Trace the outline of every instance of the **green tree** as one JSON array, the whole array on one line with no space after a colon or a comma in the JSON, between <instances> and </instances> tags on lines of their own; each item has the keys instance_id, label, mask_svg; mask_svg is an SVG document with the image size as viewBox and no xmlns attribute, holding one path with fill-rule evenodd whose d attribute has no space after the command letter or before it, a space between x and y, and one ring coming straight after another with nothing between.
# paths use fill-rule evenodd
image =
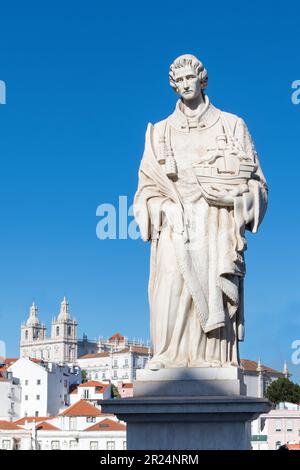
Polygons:
<instances>
[{"instance_id":1,"label":"green tree","mask_svg":"<svg viewBox=\"0 0 300 470\"><path fill-rule=\"evenodd\" d=\"M282 402L300 403L300 386L294 383L286 378L279 378L271 383L266 392L265 397L275 404Z\"/></svg>"},{"instance_id":2,"label":"green tree","mask_svg":"<svg viewBox=\"0 0 300 470\"><path fill-rule=\"evenodd\" d=\"M82 383L87 382L87 371L83 369L82 371L81 369Z\"/></svg>"},{"instance_id":3,"label":"green tree","mask_svg":"<svg viewBox=\"0 0 300 470\"><path fill-rule=\"evenodd\" d=\"M121 398L120 394L117 387L113 384L111 384L111 398Z\"/></svg>"}]
</instances>

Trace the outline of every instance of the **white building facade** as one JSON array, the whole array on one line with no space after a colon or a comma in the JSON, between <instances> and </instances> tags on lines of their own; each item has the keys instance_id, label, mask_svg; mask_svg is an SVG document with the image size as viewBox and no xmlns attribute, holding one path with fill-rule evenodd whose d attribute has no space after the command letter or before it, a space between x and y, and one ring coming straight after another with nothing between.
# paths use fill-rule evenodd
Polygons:
<instances>
[{"instance_id":1,"label":"white building facade","mask_svg":"<svg viewBox=\"0 0 300 470\"><path fill-rule=\"evenodd\" d=\"M13 421L21 417L21 398L22 394L20 382L18 379L12 377L12 373L8 372L5 372L5 376L3 377L4 373L0 378L0 420L9 421Z\"/></svg>"},{"instance_id":2,"label":"white building facade","mask_svg":"<svg viewBox=\"0 0 300 470\"><path fill-rule=\"evenodd\" d=\"M75 367L71 368L65 365L60 365L53 363L44 363L44 362L27 358L21 358L9 366L8 370L14 378L18 380L21 387L20 416L42 416L46 417L55 415L61 410L70 404L69 390L72 385L81 383L81 372L79 368Z\"/></svg>"},{"instance_id":3,"label":"white building facade","mask_svg":"<svg viewBox=\"0 0 300 470\"><path fill-rule=\"evenodd\" d=\"M95 405L101 405L101 400L106 399L111 399L111 383L108 381L105 383L97 381L91 381L85 382L77 386L70 394L70 405L72 405L79 401L83 399Z\"/></svg>"},{"instance_id":4,"label":"white building facade","mask_svg":"<svg viewBox=\"0 0 300 470\"><path fill-rule=\"evenodd\" d=\"M77 364L81 369L86 371L87 377L90 380L110 380L116 386L120 381L124 383L132 383L136 377L136 370L145 368L151 356L151 352L148 347L138 346L130 346L126 348L109 352L101 352L94 354L88 354L77 359Z\"/></svg>"}]
</instances>

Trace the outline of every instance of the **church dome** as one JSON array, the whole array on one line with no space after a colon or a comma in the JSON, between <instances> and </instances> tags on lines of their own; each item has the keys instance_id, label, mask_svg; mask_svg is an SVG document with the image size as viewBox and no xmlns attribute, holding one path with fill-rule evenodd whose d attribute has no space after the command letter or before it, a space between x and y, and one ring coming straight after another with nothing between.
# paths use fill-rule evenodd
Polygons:
<instances>
[{"instance_id":1,"label":"church dome","mask_svg":"<svg viewBox=\"0 0 300 470\"><path fill-rule=\"evenodd\" d=\"M34 302L33 302L30 308L29 315L29 316L26 323L27 326L35 326L40 325L39 318L38 320L37 314L37 310L38 310Z\"/></svg>"},{"instance_id":2,"label":"church dome","mask_svg":"<svg viewBox=\"0 0 300 470\"><path fill-rule=\"evenodd\" d=\"M69 308L69 304L66 298L65 296L61 304L60 312L57 318L57 321L65 321L70 319Z\"/></svg>"}]
</instances>

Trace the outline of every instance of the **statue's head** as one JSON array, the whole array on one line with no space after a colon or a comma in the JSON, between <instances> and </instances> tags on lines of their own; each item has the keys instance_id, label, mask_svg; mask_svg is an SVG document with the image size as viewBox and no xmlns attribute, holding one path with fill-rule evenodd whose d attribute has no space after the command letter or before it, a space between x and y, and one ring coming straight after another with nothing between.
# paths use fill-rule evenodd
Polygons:
<instances>
[{"instance_id":1,"label":"statue's head","mask_svg":"<svg viewBox=\"0 0 300 470\"><path fill-rule=\"evenodd\" d=\"M199 61L195 56L188 54L180 56L174 60L169 69L169 76L170 84L176 93L177 93L186 101L194 99L202 93L203 95L203 90L207 87L208 79L208 73L201 61Z\"/></svg>"}]
</instances>

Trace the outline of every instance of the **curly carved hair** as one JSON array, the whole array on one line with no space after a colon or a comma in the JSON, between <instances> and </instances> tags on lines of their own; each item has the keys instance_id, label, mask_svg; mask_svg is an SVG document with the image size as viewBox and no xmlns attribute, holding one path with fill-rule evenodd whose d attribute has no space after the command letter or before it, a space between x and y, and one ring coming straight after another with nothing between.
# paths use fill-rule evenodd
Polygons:
<instances>
[{"instance_id":1,"label":"curly carved hair","mask_svg":"<svg viewBox=\"0 0 300 470\"><path fill-rule=\"evenodd\" d=\"M169 71L169 79L171 87L173 88L176 93L177 87L175 80L175 70L188 65L194 69L196 74L199 78L201 85L202 91L206 88L208 84L208 75L207 71L204 66L203 63L194 56L190 54L185 54L176 58L170 66Z\"/></svg>"}]
</instances>

